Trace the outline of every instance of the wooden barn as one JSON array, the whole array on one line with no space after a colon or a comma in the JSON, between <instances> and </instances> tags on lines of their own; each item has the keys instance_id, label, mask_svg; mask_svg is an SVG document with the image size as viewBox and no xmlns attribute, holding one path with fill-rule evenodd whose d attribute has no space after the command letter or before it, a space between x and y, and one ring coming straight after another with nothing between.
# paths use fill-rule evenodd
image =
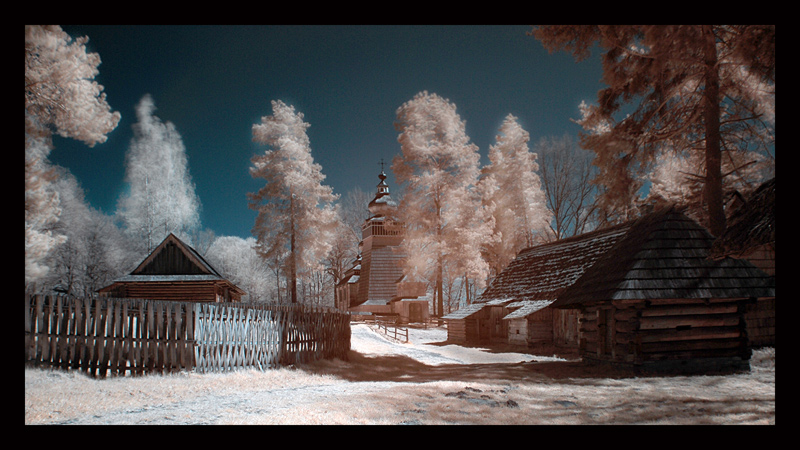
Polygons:
<instances>
[{"instance_id":1,"label":"wooden barn","mask_svg":"<svg viewBox=\"0 0 800 450\"><path fill-rule=\"evenodd\" d=\"M98 291L99 295L108 297L191 302L239 302L245 292L223 277L200 255L192 248L171 233L128 275L120 278Z\"/></svg>"},{"instance_id":2,"label":"wooden barn","mask_svg":"<svg viewBox=\"0 0 800 450\"><path fill-rule=\"evenodd\" d=\"M747 260L770 276L775 277L775 178L760 185L751 195L743 198L743 203L735 207L728 217L728 228L712 245L711 256L714 260L728 257ZM775 346L775 298L760 298L756 303L748 304L745 313L750 341L753 347Z\"/></svg>"},{"instance_id":3,"label":"wooden barn","mask_svg":"<svg viewBox=\"0 0 800 450\"><path fill-rule=\"evenodd\" d=\"M517 256L490 284L474 303L444 317L448 325L448 340L455 342L475 343L482 342L506 342L534 344L538 343L577 347L578 343L577 313L570 310L555 310L548 307L563 290L575 282L593 263L619 240L629 228L629 224L624 224L522 250Z\"/></svg>"},{"instance_id":4,"label":"wooden barn","mask_svg":"<svg viewBox=\"0 0 800 450\"><path fill-rule=\"evenodd\" d=\"M745 260L729 258L714 260L709 258L710 249L715 239L702 227L677 210L667 209L646 216L632 223L623 237L599 259L574 283L563 291L550 307L577 310L580 316L581 336L579 342L579 352L584 360L611 363L639 368L695 371L748 369L751 350L745 318L745 307L761 298L774 298L774 279Z\"/></svg>"}]
</instances>

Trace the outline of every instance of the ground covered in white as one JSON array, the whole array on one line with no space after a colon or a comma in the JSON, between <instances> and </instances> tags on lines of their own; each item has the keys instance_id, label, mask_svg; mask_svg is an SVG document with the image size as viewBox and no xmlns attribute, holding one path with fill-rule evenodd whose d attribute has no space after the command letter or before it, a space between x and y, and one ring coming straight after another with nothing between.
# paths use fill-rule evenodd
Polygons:
<instances>
[{"instance_id":1,"label":"ground covered in white","mask_svg":"<svg viewBox=\"0 0 800 450\"><path fill-rule=\"evenodd\" d=\"M80 373L25 368L25 424L452 424L511 425L534 424L775 424L775 379L774 348L755 350L749 373L693 376L638 376L606 368L588 367L569 355L527 353L513 348L473 348L446 343L445 328L409 329L409 343L395 341L364 324L352 325L351 353L346 361L335 360L270 371L245 370L221 374L180 373L175 375L92 379Z\"/></svg>"}]
</instances>

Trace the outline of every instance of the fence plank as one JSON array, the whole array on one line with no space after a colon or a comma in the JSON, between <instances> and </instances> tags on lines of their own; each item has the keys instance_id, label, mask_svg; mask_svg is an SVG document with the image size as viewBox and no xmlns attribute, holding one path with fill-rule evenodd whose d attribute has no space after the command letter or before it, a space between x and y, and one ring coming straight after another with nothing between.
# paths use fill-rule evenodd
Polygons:
<instances>
[{"instance_id":1,"label":"fence plank","mask_svg":"<svg viewBox=\"0 0 800 450\"><path fill-rule=\"evenodd\" d=\"M127 299L84 299L59 296L26 296L25 307L26 335L25 339L26 361L47 366L84 371L95 377L118 376L193 370L200 372L226 371L244 367L252 367L264 370L284 365L311 361L321 358L345 357L349 351L350 327L348 314L336 310L298 305L289 306L230 303L207 304Z\"/></svg>"}]
</instances>

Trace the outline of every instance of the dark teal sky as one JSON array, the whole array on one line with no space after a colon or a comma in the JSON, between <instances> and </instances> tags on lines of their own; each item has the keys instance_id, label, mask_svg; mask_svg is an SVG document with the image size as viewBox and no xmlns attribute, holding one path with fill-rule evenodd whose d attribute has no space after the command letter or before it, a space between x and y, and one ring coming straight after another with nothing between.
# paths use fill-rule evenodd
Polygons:
<instances>
[{"instance_id":1,"label":"dark teal sky","mask_svg":"<svg viewBox=\"0 0 800 450\"><path fill-rule=\"evenodd\" d=\"M603 87L598 58L578 63L567 53L548 54L537 39L527 35L530 26L385 26L145 26L61 25L71 36L89 36L88 50L99 53L102 63L96 80L105 87L108 104L123 117L106 142L91 149L76 141L57 139L50 160L69 169L78 178L91 205L111 215L124 186L124 158L131 139L136 105L146 93L154 97L156 117L174 123L186 147L190 172L203 208L201 215L202 226L220 235L249 236L257 214L248 208L247 192L255 192L264 183L249 176L250 158L268 149L252 142L252 125L271 112L270 100L282 100L304 114L314 158L327 177L325 183L343 196L356 186L373 193L382 159L388 163L400 150L394 123L397 108L423 90L448 98L466 123L467 133L485 157L506 114L515 114L534 142L545 136L577 135L580 128L569 120L578 118L580 101L595 102L597 91ZM397 186L392 173L387 169L389 186Z\"/></svg>"}]
</instances>

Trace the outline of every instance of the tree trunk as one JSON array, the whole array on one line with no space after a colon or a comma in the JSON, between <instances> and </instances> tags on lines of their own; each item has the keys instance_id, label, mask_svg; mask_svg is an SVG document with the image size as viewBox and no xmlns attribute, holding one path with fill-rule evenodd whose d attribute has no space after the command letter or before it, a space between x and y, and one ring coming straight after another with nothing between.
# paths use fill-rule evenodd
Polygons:
<instances>
[{"instance_id":1,"label":"tree trunk","mask_svg":"<svg viewBox=\"0 0 800 450\"><path fill-rule=\"evenodd\" d=\"M464 275L464 285L466 289L466 303L467 305L471 304L469 280L466 273Z\"/></svg>"},{"instance_id":2,"label":"tree trunk","mask_svg":"<svg viewBox=\"0 0 800 450\"><path fill-rule=\"evenodd\" d=\"M296 233L294 219L294 194L290 194L290 254L289 258L290 268L290 281L291 301L293 304L297 303L297 273L296 268L295 245L295 237Z\"/></svg>"},{"instance_id":3,"label":"tree trunk","mask_svg":"<svg viewBox=\"0 0 800 450\"><path fill-rule=\"evenodd\" d=\"M437 293L437 316L440 317L444 316L443 311L443 266L441 258L440 258L438 263L436 280L437 286L436 285Z\"/></svg>"},{"instance_id":4,"label":"tree trunk","mask_svg":"<svg viewBox=\"0 0 800 450\"><path fill-rule=\"evenodd\" d=\"M438 251L437 260L436 276L437 304L437 317L443 317L443 257L440 246ZM440 245L442 241L442 208L440 202L439 194L437 194L435 202L437 223L437 241Z\"/></svg>"},{"instance_id":5,"label":"tree trunk","mask_svg":"<svg viewBox=\"0 0 800 450\"><path fill-rule=\"evenodd\" d=\"M706 71L704 112L706 149L706 169L705 196L709 217L709 230L713 236L719 236L725 231L726 223L722 197L721 152L720 123L719 89L719 71L716 50L716 44L712 26L706 26L702 29L705 40L705 66Z\"/></svg>"}]
</instances>

